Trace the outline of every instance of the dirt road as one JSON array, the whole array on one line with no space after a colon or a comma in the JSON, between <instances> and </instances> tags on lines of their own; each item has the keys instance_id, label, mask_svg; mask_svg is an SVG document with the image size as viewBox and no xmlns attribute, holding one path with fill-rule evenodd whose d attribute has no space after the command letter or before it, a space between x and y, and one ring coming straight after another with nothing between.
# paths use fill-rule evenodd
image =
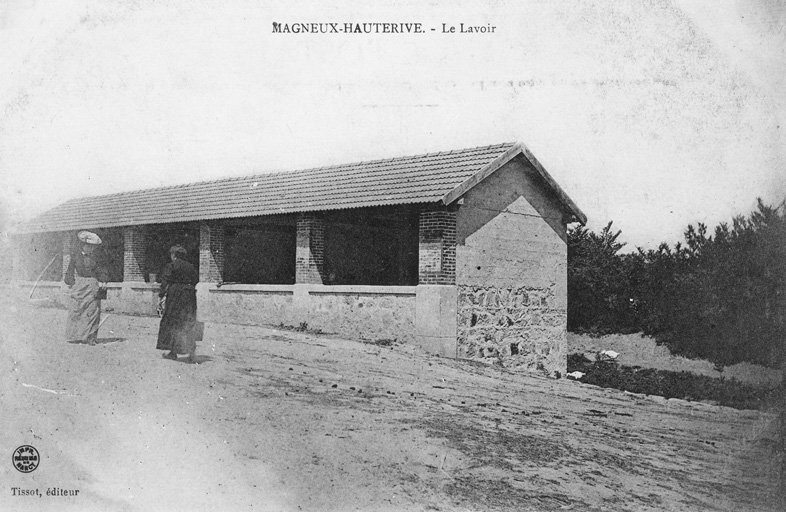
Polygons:
<instances>
[{"instance_id":1,"label":"dirt road","mask_svg":"<svg viewBox=\"0 0 786 512\"><path fill-rule=\"evenodd\" d=\"M66 312L8 303L2 312L0 458L0 510L236 510L305 511L668 510L779 510L776 446L778 424L774 415L603 390L571 381L515 374L496 367L429 356L407 346L384 347L329 337L249 326L208 323L198 366L164 360L154 348L158 321L154 318L113 315L104 325L97 348L61 342ZM10 462L14 448L30 443L42 454L39 468L26 475L15 470ZM79 491L78 496L45 496L53 488ZM13 488L38 490L42 496L14 496Z\"/></svg>"}]
</instances>

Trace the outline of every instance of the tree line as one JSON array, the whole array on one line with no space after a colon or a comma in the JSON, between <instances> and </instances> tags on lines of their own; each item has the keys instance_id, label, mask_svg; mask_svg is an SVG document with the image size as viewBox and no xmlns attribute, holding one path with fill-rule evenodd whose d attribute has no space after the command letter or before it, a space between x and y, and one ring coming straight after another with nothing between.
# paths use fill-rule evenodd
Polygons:
<instances>
[{"instance_id":1,"label":"tree line","mask_svg":"<svg viewBox=\"0 0 786 512\"><path fill-rule=\"evenodd\" d=\"M786 327L786 200L778 207L768 206L759 199L756 209L747 216L737 216L729 223L720 223L710 235L705 224L689 225L684 232L684 241L671 246L665 242L655 249L619 254L624 245L618 241L621 231L614 231L610 221L598 234L580 226L568 230L568 327L570 331L597 334L643 332L669 347L672 353L710 360L720 367L744 361L779 368L785 359Z\"/></svg>"}]
</instances>

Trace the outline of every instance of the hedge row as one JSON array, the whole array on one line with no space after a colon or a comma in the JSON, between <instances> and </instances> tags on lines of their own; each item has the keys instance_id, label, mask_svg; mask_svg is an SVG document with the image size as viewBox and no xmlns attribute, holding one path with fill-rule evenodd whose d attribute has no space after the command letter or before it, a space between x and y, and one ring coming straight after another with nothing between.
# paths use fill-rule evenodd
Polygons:
<instances>
[{"instance_id":1,"label":"hedge row","mask_svg":"<svg viewBox=\"0 0 786 512\"><path fill-rule=\"evenodd\" d=\"M578 371L585 374L580 380L581 382L607 388L612 388L637 393L695 401L709 401L725 406L741 409L763 409L774 407L783 390L777 387L773 388L759 387L745 384L735 379L716 378L684 372L678 372L625 366L612 361L591 361L579 353L568 356L568 372Z\"/></svg>"},{"instance_id":2,"label":"hedge row","mask_svg":"<svg viewBox=\"0 0 786 512\"><path fill-rule=\"evenodd\" d=\"M731 224L721 223L710 236L705 225L687 226L684 242L671 247L664 243L655 250L642 250L629 254L618 254L624 244L617 242L620 232L613 232L610 223L598 234L581 227L569 230L568 245L568 327L572 332L607 333L644 332L670 348L672 353L711 360L721 367L744 361L778 368L784 360L784 341L786 334L786 203L775 209L759 202L758 209L746 217L735 217Z\"/></svg>"}]
</instances>

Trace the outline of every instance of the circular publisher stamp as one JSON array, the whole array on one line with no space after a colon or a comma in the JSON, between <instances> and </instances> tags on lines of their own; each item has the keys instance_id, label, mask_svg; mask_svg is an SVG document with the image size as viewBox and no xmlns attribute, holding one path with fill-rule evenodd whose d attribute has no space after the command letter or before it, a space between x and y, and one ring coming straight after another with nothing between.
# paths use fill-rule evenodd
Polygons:
<instances>
[{"instance_id":1,"label":"circular publisher stamp","mask_svg":"<svg viewBox=\"0 0 786 512\"><path fill-rule=\"evenodd\" d=\"M17 470L24 473L29 473L33 471L38 467L40 458L37 449L29 445L22 445L15 450L12 457L12 463Z\"/></svg>"}]
</instances>

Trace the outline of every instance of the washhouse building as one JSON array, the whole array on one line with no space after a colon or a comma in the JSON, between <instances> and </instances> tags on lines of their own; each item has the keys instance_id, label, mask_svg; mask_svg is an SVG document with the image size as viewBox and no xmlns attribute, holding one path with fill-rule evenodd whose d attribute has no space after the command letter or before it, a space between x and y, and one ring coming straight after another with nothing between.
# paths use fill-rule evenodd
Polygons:
<instances>
[{"instance_id":1,"label":"washhouse building","mask_svg":"<svg viewBox=\"0 0 786 512\"><path fill-rule=\"evenodd\" d=\"M246 176L71 200L12 230L14 285L26 289L36 280L39 295L62 293L62 275L77 244L76 232L86 229L101 235L103 258L111 276L104 309L139 314L155 314L160 274L172 245L182 244L199 271L198 316L204 321L299 326L354 338L415 343L431 352L450 357L495 358L508 367L565 373L566 361L567 269L567 224L586 221L586 217L523 144L506 144L304 170Z\"/></svg>"}]
</instances>

